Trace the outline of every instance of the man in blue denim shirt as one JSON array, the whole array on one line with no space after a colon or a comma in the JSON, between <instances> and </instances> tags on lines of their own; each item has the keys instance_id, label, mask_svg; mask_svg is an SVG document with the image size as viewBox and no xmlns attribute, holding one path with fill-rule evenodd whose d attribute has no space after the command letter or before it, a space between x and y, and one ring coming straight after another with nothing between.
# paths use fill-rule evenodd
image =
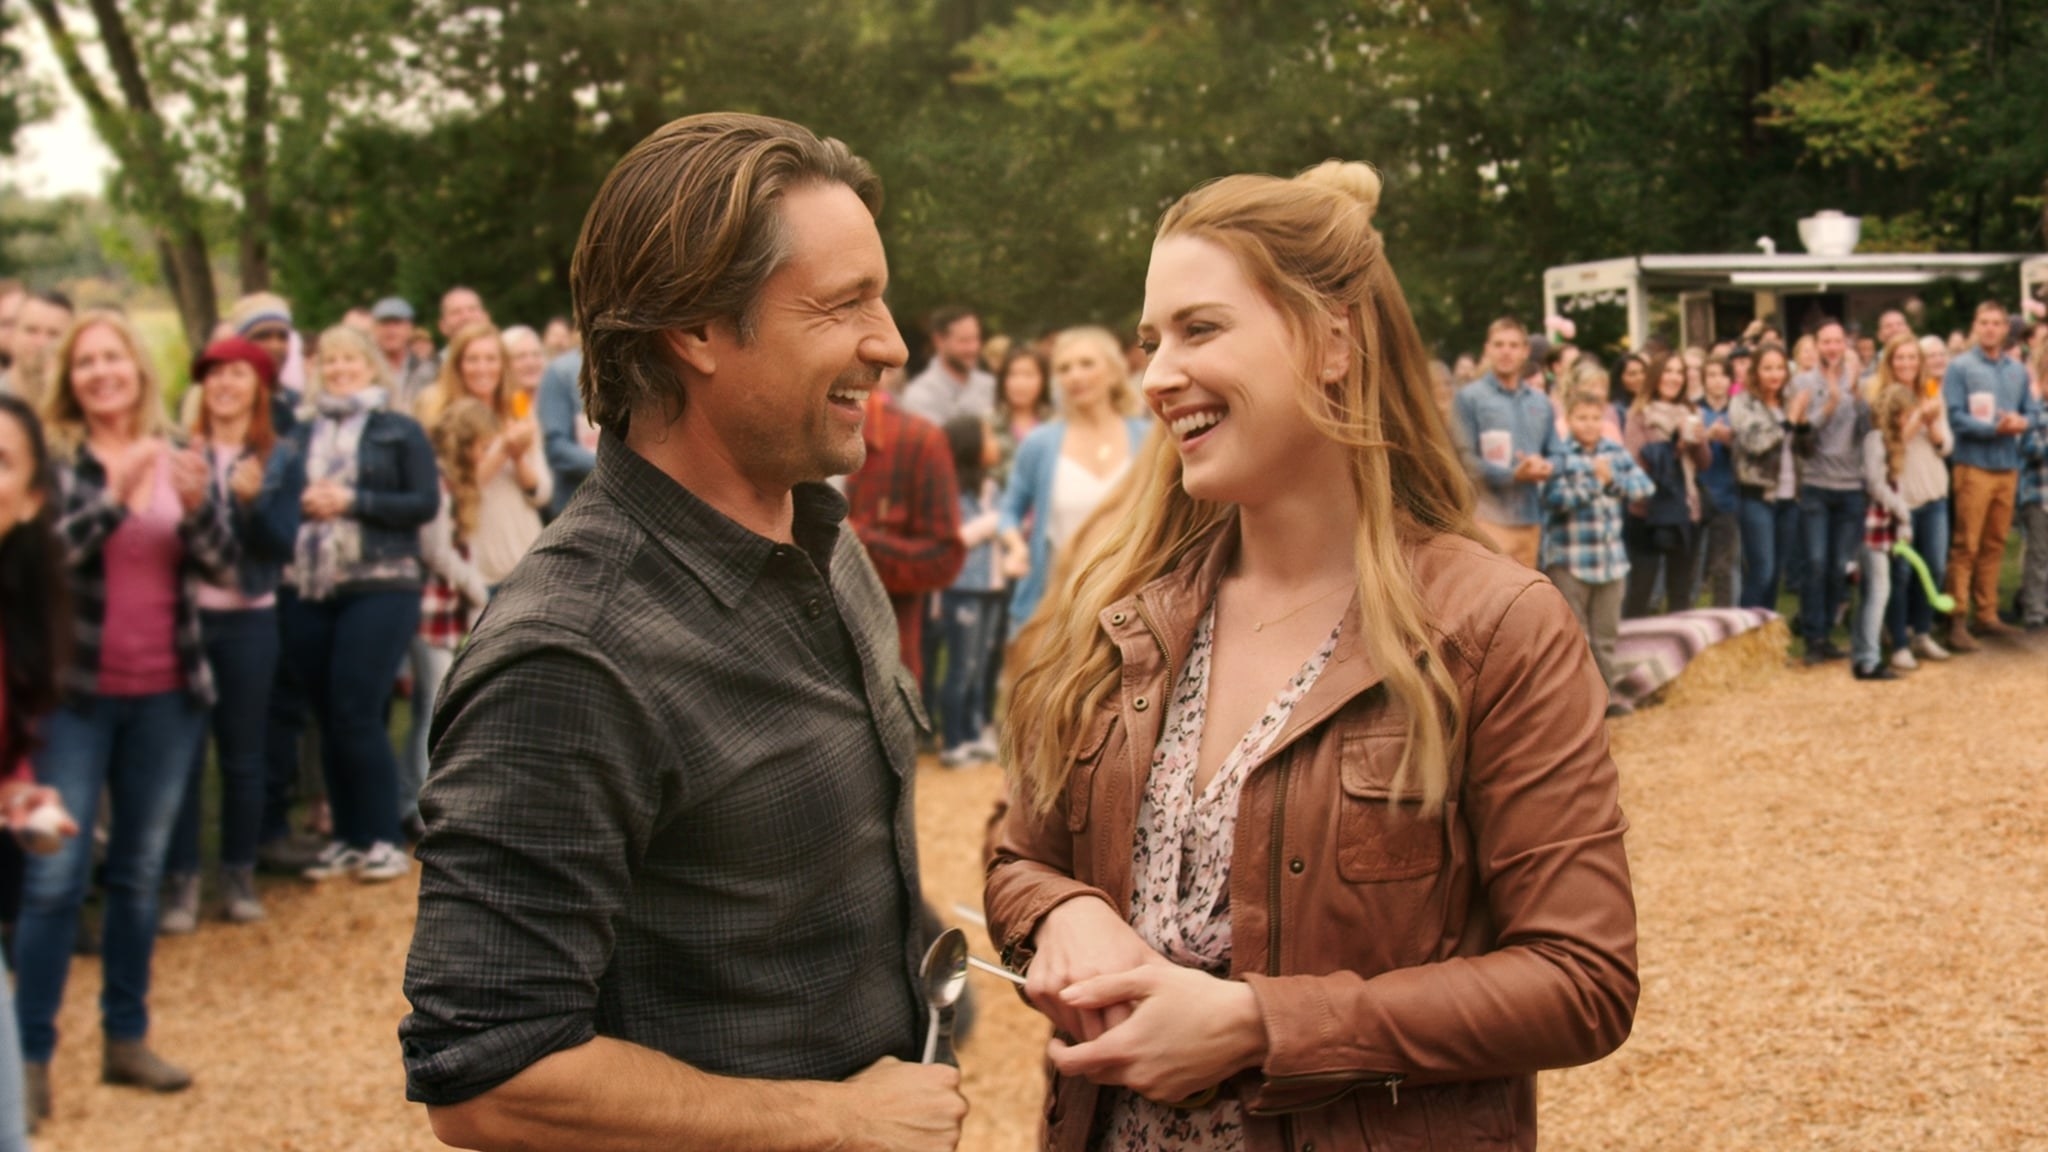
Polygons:
<instances>
[{"instance_id":1,"label":"man in blue denim shirt","mask_svg":"<svg viewBox=\"0 0 2048 1152\"><path fill-rule=\"evenodd\" d=\"M1501 318L1490 324L1485 351L1488 373L1461 389L1454 399L1455 438L1479 492L1478 518L1480 526L1504 553L1535 569L1544 517L1541 500L1542 486L1554 471L1551 459L1560 450L1553 407L1545 395L1520 383L1528 361L1529 343L1526 328L1514 318Z\"/></svg>"},{"instance_id":2,"label":"man in blue denim shirt","mask_svg":"<svg viewBox=\"0 0 2048 1152\"><path fill-rule=\"evenodd\" d=\"M1972 328L1973 346L1952 359L1943 378L1943 395L1957 443L1951 458L1954 522L1949 564L1949 585L1958 607L1951 618L1950 648L1970 652L1979 647L1969 634L1973 621L1977 634L2005 637L2017 631L1997 617L1997 591L2005 544L2013 516L2021 461L2020 441L2038 407L2021 364L2004 354L2010 321L2002 304L1988 299L1978 306Z\"/></svg>"}]
</instances>

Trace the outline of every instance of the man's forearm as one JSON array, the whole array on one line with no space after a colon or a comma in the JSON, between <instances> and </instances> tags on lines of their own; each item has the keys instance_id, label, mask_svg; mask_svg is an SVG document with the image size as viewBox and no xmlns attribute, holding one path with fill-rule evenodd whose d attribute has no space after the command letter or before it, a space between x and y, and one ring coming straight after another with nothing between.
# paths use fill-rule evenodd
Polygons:
<instances>
[{"instance_id":1,"label":"man's forearm","mask_svg":"<svg viewBox=\"0 0 2048 1152\"><path fill-rule=\"evenodd\" d=\"M461 1104L428 1109L436 1136L448 1145L486 1152L519 1152L573 1148L586 1152L635 1152L681 1148L745 1148L762 1152L821 1152L840 1143L843 1112L835 1100L847 1090L836 1084L733 1079L704 1073L660 1053L601 1036L585 1044L547 1056L493 1090Z\"/></svg>"}]
</instances>

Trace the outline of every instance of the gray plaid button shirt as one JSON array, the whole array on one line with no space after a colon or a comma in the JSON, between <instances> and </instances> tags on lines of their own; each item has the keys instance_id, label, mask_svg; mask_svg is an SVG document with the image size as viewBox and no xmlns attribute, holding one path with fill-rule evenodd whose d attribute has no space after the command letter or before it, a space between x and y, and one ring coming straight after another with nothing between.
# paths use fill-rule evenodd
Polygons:
<instances>
[{"instance_id":1,"label":"gray plaid button shirt","mask_svg":"<svg viewBox=\"0 0 2048 1152\"><path fill-rule=\"evenodd\" d=\"M414 1010L400 1026L410 1100L451 1105L489 1090L539 1059L602 1034L660 1051L708 1072L754 1078L842 1079L885 1055L917 1059L922 1015L914 978L921 950L912 796L918 693L899 663L893 610L857 539L840 528L846 504L825 485L796 490L795 547L774 544L725 518L609 435L588 483L508 579L449 675L434 715L418 918L404 986Z\"/></svg>"}]
</instances>

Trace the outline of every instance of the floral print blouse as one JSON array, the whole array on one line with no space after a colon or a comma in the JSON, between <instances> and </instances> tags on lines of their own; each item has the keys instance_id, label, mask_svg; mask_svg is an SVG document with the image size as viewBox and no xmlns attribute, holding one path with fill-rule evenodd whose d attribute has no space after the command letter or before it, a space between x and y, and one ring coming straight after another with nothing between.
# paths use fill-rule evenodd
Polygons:
<instances>
[{"instance_id":1,"label":"floral print blouse","mask_svg":"<svg viewBox=\"0 0 2048 1152\"><path fill-rule=\"evenodd\" d=\"M1214 636L1213 602L1198 624L1189 659L1174 689L1138 815L1133 860L1133 888L1128 917L1140 937L1174 963L1227 977L1232 947L1228 883L1239 798L1246 772L1262 757L1331 658L1339 636L1336 628L1237 743L1199 796L1194 787L1206 717L1206 704ZM1175 1109L1121 1089L1108 1092L1108 1120L1095 1146L1103 1152L1236 1152L1244 1147L1240 1102L1224 1096L1197 1110Z\"/></svg>"}]
</instances>

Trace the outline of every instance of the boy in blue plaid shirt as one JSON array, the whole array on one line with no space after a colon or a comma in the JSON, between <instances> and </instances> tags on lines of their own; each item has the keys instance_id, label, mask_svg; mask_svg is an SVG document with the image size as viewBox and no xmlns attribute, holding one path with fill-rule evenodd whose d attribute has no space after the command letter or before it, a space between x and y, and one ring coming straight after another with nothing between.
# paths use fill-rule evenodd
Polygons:
<instances>
[{"instance_id":1,"label":"boy in blue plaid shirt","mask_svg":"<svg viewBox=\"0 0 2048 1152\"><path fill-rule=\"evenodd\" d=\"M2021 444L2022 457L2016 513L2025 541L2019 602L2022 625L2032 631L2048 627L2048 409L2037 407L2032 417L2032 425Z\"/></svg>"},{"instance_id":2,"label":"boy in blue plaid shirt","mask_svg":"<svg viewBox=\"0 0 2048 1152\"><path fill-rule=\"evenodd\" d=\"M1597 388L1575 392L1569 399L1567 422L1571 437L1554 460L1554 472L1541 491L1546 518L1542 535L1542 568L1572 607L1587 634L1600 673L1611 691L1617 678L1613 655L1629 563L1622 542L1623 511L1628 502L1649 497L1655 486L1621 444L1601 436L1608 400ZM1627 703L1614 698L1607 709L1610 717L1632 711Z\"/></svg>"}]
</instances>

